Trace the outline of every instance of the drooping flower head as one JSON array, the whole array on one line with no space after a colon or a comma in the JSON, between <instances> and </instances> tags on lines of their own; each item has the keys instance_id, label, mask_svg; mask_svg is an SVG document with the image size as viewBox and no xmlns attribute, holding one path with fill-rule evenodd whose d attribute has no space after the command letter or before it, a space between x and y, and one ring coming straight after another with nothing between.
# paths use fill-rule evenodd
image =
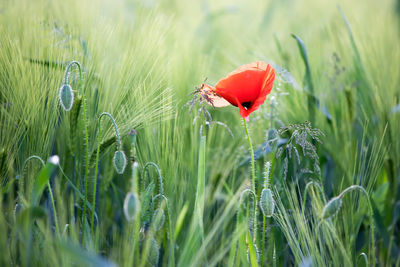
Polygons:
<instances>
[{"instance_id":1,"label":"drooping flower head","mask_svg":"<svg viewBox=\"0 0 400 267\"><path fill-rule=\"evenodd\" d=\"M207 103L215 107L222 107L227 106L230 104L239 107L239 110L242 117L247 120L250 114L254 111L258 109L260 105L264 103L266 97L270 92L273 86L275 75L274 69L270 65L260 61L258 61L240 67L223 78L216 84L215 88L207 84L202 84L200 91L201 96L205 99Z\"/></svg>"}]
</instances>

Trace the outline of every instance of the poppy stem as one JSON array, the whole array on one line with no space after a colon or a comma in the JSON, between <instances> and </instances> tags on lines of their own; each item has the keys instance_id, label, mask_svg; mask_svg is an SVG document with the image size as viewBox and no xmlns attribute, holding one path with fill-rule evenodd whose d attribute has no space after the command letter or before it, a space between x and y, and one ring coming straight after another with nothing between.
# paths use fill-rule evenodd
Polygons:
<instances>
[{"instance_id":1,"label":"poppy stem","mask_svg":"<svg viewBox=\"0 0 400 267\"><path fill-rule=\"evenodd\" d=\"M247 136L248 141L251 155L251 159L252 175L252 189L255 194L256 194L255 181L255 164L253 148L250 136L248 130L246 119L243 119L245 131Z\"/></svg>"}]
</instances>

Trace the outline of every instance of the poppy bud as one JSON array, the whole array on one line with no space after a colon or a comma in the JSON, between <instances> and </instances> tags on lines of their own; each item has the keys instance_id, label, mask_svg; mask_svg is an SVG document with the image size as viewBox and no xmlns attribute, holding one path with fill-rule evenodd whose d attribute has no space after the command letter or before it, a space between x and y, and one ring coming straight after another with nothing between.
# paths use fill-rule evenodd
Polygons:
<instances>
[{"instance_id":1,"label":"poppy bud","mask_svg":"<svg viewBox=\"0 0 400 267\"><path fill-rule=\"evenodd\" d=\"M124 171L127 164L127 160L125 154L122 150L117 150L115 153L113 160L113 162L115 169L118 174L122 174Z\"/></svg>"},{"instance_id":2,"label":"poppy bud","mask_svg":"<svg viewBox=\"0 0 400 267\"><path fill-rule=\"evenodd\" d=\"M136 193L129 192L126 196L124 202L123 208L124 214L129 223L136 219L138 213L140 209L140 202Z\"/></svg>"},{"instance_id":3,"label":"poppy bud","mask_svg":"<svg viewBox=\"0 0 400 267\"><path fill-rule=\"evenodd\" d=\"M269 189L263 189L261 193L260 200L260 207L262 212L265 217L270 217L273 215L275 207L275 203L273 197L272 191Z\"/></svg>"},{"instance_id":4,"label":"poppy bud","mask_svg":"<svg viewBox=\"0 0 400 267\"><path fill-rule=\"evenodd\" d=\"M342 203L342 199L339 197L333 197L324 207L322 213L322 219L327 219L333 216L340 210Z\"/></svg>"},{"instance_id":5,"label":"poppy bud","mask_svg":"<svg viewBox=\"0 0 400 267\"><path fill-rule=\"evenodd\" d=\"M73 105L74 99L74 95L71 86L67 84L63 84L59 90L59 100L61 105L65 111L70 111Z\"/></svg>"},{"instance_id":6,"label":"poppy bud","mask_svg":"<svg viewBox=\"0 0 400 267\"><path fill-rule=\"evenodd\" d=\"M161 208L157 208L159 209L156 209L153 215L153 223L155 231L159 231L163 226L165 222L165 217L164 210Z\"/></svg>"},{"instance_id":7,"label":"poppy bud","mask_svg":"<svg viewBox=\"0 0 400 267\"><path fill-rule=\"evenodd\" d=\"M151 266L156 266L158 265L159 257L159 246L157 242L154 238L152 238L150 246L150 250L148 254L148 260Z\"/></svg>"}]
</instances>

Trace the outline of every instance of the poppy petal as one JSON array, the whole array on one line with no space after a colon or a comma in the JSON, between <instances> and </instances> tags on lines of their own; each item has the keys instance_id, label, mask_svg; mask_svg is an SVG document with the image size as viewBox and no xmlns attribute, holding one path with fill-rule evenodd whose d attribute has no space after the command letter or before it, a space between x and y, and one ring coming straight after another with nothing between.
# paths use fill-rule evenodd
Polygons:
<instances>
[{"instance_id":1,"label":"poppy petal","mask_svg":"<svg viewBox=\"0 0 400 267\"><path fill-rule=\"evenodd\" d=\"M275 77L275 73L273 68L272 68L269 64L264 77L263 87L262 87L259 95L252 105L248 110L246 110L249 114L257 110L265 101L267 96L271 91L273 86L273 82Z\"/></svg>"},{"instance_id":2,"label":"poppy petal","mask_svg":"<svg viewBox=\"0 0 400 267\"><path fill-rule=\"evenodd\" d=\"M235 104L236 102L235 107L236 105L239 109L240 114L242 118L246 119L247 122L248 120L248 118L251 112L252 112L251 109L246 109L240 102L237 98L233 96L234 100L235 98Z\"/></svg>"},{"instance_id":3,"label":"poppy petal","mask_svg":"<svg viewBox=\"0 0 400 267\"><path fill-rule=\"evenodd\" d=\"M214 107L224 107L230 105L230 104L228 101L221 97L216 93L214 88L209 85L205 84L202 84L202 86L200 90L200 94L201 96L208 104L213 106Z\"/></svg>"},{"instance_id":4,"label":"poppy petal","mask_svg":"<svg viewBox=\"0 0 400 267\"><path fill-rule=\"evenodd\" d=\"M274 78L275 80L275 72L273 68L268 64L265 72L264 81L261 90L261 94L269 94L272 89Z\"/></svg>"},{"instance_id":5,"label":"poppy petal","mask_svg":"<svg viewBox=\"0 0 400 267\"><path fill-rule=\"evenodd\" d=\"M263 62L256 62L249 64L245 65L230 73L225 77L220 80L216 85L216 90L217 94L224 98L232 104L236 106L236 100L231 97L233 94L241 103L248 102L253 102L259 96L264 80L266 70L268 66Z\"/></svg>"}]
</instances>

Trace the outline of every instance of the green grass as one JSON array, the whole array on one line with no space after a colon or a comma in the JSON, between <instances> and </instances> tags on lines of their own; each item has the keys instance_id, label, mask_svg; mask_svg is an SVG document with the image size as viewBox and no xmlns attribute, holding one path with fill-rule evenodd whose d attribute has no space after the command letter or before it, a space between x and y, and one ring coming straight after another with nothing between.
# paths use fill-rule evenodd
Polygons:
<instances>
[{"instance_id":1,"label":"green grass","mask_svg":"<svg viewBox=\"0 0 400 267\"><path fill-rule=\"evenodd\" d=\"M355 266L372 265L374 257L377 266L400 266L400 188L398 184L400 172L400 33L399 1L266 1L128 1L40 1L2 1L0 7L0 231L1 265L40 265L63 266L76 265L161 266L298 266ZM214 122L208 128L202 114L193 124L199 105L191 113L185 104L193 97L188 95L206 79L212 85L238 66L261 59L275 66L277 75L272 92L260 109L251 114L247 126L254 150L254 179L248 142L237 107L207 108ZM84 94L81 90L78 70L73 66L69 78L76 99L71 111L64 111L57 99L67 65L75 60L81 62ZM267 161L271 162L270 185L275 201L274 216L264 219L258 203L264 183L264 168ZM373 220L371 225L368 199L359 191L347 192L339 211L327 220L321 218L325 203L352 185L363 186L371 201ZM99 135L99 115L106 111L113 117L121 139L121 148L128 157L128 164L123 174L115 172L113 157L119 146L111 120L102 120ZM286 143L296 132L309 129L305 121L311 121L311 127L322 131L321 143L307 136L307 155L303 155L301 145ZM133 190L137 192L141 207L135 221L129 222L124 215L123 206L126 195ZM24 161L34 155L46 161L53 155L59 155L60 165L50 172L37 160ZM163 208L166 219L161 230L156 231L154 213L157 208ZM137 188L133 189L131 156L139 163ZM257 197L256 217L251 197L247 194L239 204L242 192L252 190ZM131 149L130 132L134 128L138 133L135 148ZM375 248L371 241L370 226L375 228ZM312 181L307 196L304 200L306 185ZM280 140L270 140L273 133L278 134ZM224 127L216 122L226 123L233 135Z\"/></svg>"}]
</instances>

